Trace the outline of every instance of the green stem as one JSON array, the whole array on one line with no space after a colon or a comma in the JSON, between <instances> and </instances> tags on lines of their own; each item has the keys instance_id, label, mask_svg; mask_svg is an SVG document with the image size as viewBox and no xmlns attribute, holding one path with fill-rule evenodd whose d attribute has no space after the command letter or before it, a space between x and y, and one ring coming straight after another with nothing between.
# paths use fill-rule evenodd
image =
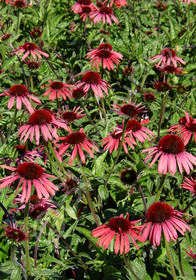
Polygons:
<instances>
[{"instance_id":1,"label":"green stem","mask_svg":"<svg viewBox=\"0 0 196 280\"><path fill-rule=\"evenodd\" d=\"M166 97L162 97L161 112L159 121L158 130L158 141L160 138L160 133L161 125L163 121L164 115L166 104L167 97L168 93L166 91L165 96Z\"/></svg>"},{"instance_id":2,"label":"green stem","mask_svg":"<svg viewBox=\"0 0 196 280\"><path fill-rule=\"evenodd\" d=\"M178 256L180 269L183 276L185 276L182 265L181 255L180 244L178 238L177 240L177 244Z\"/></svg>"},{"instance_id":3,"label":"green stem","mask_svg":"<svg viewBox=\"0 0 196 280\"><path fill-rule=\"evenodd\" d=\"M98 226L99 226L99 222L95 213L95 212L92 202L90 195L89 189L88 186L88 182L85 172L84 168L80 161L79 157L78 156L78 161L80 168L82 172L83 178L85 185L86 192L86 196L88 203L89 206L92 214L97 225Z\"/></svg>"},{"instance_id":4,"label":"green stem","mask_svg":"<svg viewBox=\"0 0 196 280\"><path fill-rule=\"evenodd\" d=\"M145 215L147 213L148 209L147 210L147 205L145 199L143 191L139 183L136 183L136 186L138 190L140 193L144 207L145 211Z\"/></svg>"},{"instance_id":5,"label":"green stem","mask_svg":"<svg viewBox=\"0 0 196 280\"><path fill-rule=\"evenodd\" d=\"M162 175L160 185L159 187L155 198L155 202L157 202L159 199L163 188L164 182L166 178L166 175Z\"/></svg>"},{"instance_id":6,"label":"green stem","mask_svg":"<svg viewBox=\"0 0 196 280\"><path fill-rule=\"evenodd\" d=\"M81 107L82 107L87 117L90 122L94 127L99 134L101 135L99 129L98 128L92 120L91 117L90 117L88 112L86 108L85 109L85 105L83 101L81 99L80 101Z\"/></svg>"},{"instance_id":7,"label":"green stem","mask_svg":"<svg viewBox=\"0 0 196 280\"><path fill-rule=\"evenodd\" d=\"M186 212L190 206L194 203L196 199L196 194L193 198L188 204L184 210L183 208L183 212Z\"/></svg>"},{"instance_id":8,"label":"green stem","mask_svg":"<svg viewBox=\"0 0 196 280\"><path fill-rule=\"evenodd\" d=\"M175 280L177 280L175 272L175 270L173 262L172 257L169 246L168 241L167 241L165 236L164 235L165 246L167 253L171 269L173 278Z\"/></svg>"},{"instance_id":9,"label":"green stem","mask_svg":"<svg viewBox=\"0 0 196 280\"><path fill-rule=\"evenodd\" d=\"M60 168L64 174L65 175L67 175L67 173L63 165L59 160L51 144L51 142L48 142L48 147L51 152L53 156L57 162Z\"/></svg>"},{"instance_id":10,"label":"green stem","mask_svg":"<svg viewBox=\"0 0 196 280\"><path fill-rule=\"evenodd\" d=\"M109 179L112 173L117 162L120 155L122 149L125 136L126 129L129 118L127 118L124 123L122 138L120 143L117 155L113 163L113 165L107 177L105 182L104 187L106 187Z\"/></svg>"},{"instance_id":11,"label":"green stem","mask_svg":"<svg viewBox=\"0 0 196 280\"><path fill-rule=\"evenodd\" d=\"M23 242L25 243L25 247L26 263L26 273L29 280L31 277L31 267L30 263L29 246L29 239L27 239ZM25 227L25 231L28 231L28 223L29 207L29 201L28 201L25 206L24 221Z\"/></svg>"},{"instance_id":12,"label":"green stem","mask_svg":"<svg viewBox=\"0 0 196 280\"><path fill-rule=\"evenodd\" d=\"M17 108L15 108L14 116L13 116L9 130L7 136L5 140L5 141L4 145L6 143L10 136L13 125L15 123L16 119L17 112Z\"/></svg>"},{"instance_id":13,"label":"green stem","mask_svg":"<svg viewBox=\"0 0 196 280\"><path fill-rule=\"evenodd\" d=\"M138 280L141 280L135 273L132 268L125 255L126 254L123 254L123 258L125 263L133 276Z\"/></svg>"}]
</instances>

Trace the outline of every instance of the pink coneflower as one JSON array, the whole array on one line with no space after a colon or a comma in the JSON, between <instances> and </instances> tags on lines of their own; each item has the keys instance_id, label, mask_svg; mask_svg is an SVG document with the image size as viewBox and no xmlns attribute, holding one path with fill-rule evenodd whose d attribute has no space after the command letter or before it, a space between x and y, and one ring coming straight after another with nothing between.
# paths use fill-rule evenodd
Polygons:
<instances>
[{"instance_id":1,"label":"pink coneflower","mask_svg":"<svg viewBox=\"0 0 196 280\"><path fill-rule=\"evenodd\" d=\"M26 0L16 0L12 1L10 0L10 2L8 2L18 8L26 8L30 6L32 6L26 3L28 1Z\"/></svg>"},{"instance_id":2,"label":"pink coneflower","mask_svg":"<svg viewBox=\"0 0 196 280\"><path fill-rule=\"evenodd\" d=\"M71 93L71 97L75 99L81 99L82 97L86 97L87 93L87 89L86 91L82 86L76 86L72 89Z\"/></svg>"},{"instance_id":3,"label":"pink coneflower","mask_svg":"<svg viewBox=\"0 0 196 280\"><path fill-rule=\"evenodd\" d=\"M112 152L117 150L119 146L119 145L122 140L123 129L118 127L116 127L115 129L114 127L114 132L109 134L110 135L103 139L102 138L103 143L100 145L105 146L104 149L105 150L109 150L109 153L113 153ZM127 133L125 133L124 141L123 142L123 146L125 153L128 153L127 144L134 150L133 141L135 145L137 143L132 139L128 137L127 138Z\"/></svg>"},{"instance_id":4,"label":"pink coneflower","mask_svg":"<svg viewBox=\"0 0 196 280\"><path fill-rule=\"evenodd\" d=\"M110 5L111 8L115 3L115 5L117 8L121 8L121 6L128 6L128 3L124 0L111 0ZM104 1L105 4L107 1Z\"/></svg>"},{"instance_id":5,"label":"pink coneflower","mask_svg":"<svg viewBox=\"0 0 196 280\"><path fill-rule=\"evenodd\" d=\"M189 231L192 229L188 226L187 222L182 219L183 215L183 213L173 209L171 206L164 202L154 202L150 207L146 215L146 221L143 226L144 230L142 236L145 240L149 237L150 244L154 245L155 246L159 246L162 234L164 234L165 238L169 243L171 239L174 241L176 241L178 237L177 231L181 233L184 237L184 232Z\"/></svg>"},{"instance_id":6,"label":"pink coneflower","mask_svg":"<svg viewBox=\"0 0 196 280\"><path fill-rule=\"evenodd\" d=\"M50 94L49 99L50 100L54 101L56 97L57 98L59 99L62 96L65 101L67 97L69 98L71 97L71 93L69 89L70 87L71 89L72 85L68 85L68 84L57 81L54 82L50 80L49 79L50 85L45 85L41 86L42 88L47 87L49 87L49 89L45 92L43 96Z\"/></svg>"},{"instance_id":7,"label":"pink coneflower","mask_svg":"<svg viewBox=\"0 0 196 280\"><path fill-rule=\"evenodd\" d=\"M77 155L78 155L83 163L85 163L85 155L83 151L83 148L86 152L90 153L89 154L92 158L94 157L93 154L92 149L93 149L98 152L100 151L98 149L91 140L87 138L83 131L83 128L82 128L78 131L80 132L73 132L68 135L69 136L63 137L59 137L59 140L63 140L63 143L60 144L59 149L59 154L61 157L68 148L73 148L72 151L72 153L69 162L71 162L71 164Z\"/></svg>"},{"instance_id":8,"label":"pink coneflower","mask_svg":"<svg viewBox=\"0 0 196 280\"><path fill-rule=\"evenodd\" d=\"M68 124L75 121L76 120L84 117L86 115L81 113L85 112L82 110L80 110L80 107L75 107L71 110L68 109L70 108L66 105L64 109L63 107L63 111L59 110L60 115L62 120L64 120L66 124Z\"/></svg>"},{"instance_id":9,"label":"pink coneflower","mask_svg":"<svg viewBox=\"0 0 196 280\"><path fill-rule=\"evenodd\" d=\"M172 65L167 65L163 67L157 66L156 68L160 71L165 73L169 73L179 75L181 75L184 70L182 67L180 67L178 68Z\"/></svg>"},{"instance_id":10,"label":"pink coneflower","mask_svg":"<svg viewBox=\"0 0 196 280\"><path fill-rule=\"evenodd\" d=\"M3 234L9 238L7 239L10 239L16 242L21 242L26 240L30 238L31 237L27 235L30 233L27 229L27 231L24 231L24 226L21 225L19 229L17 226L17 223L16 223L12 225L10 224L11 225L6 225L4 228L4 230L7 232Z\"/></svg>"},{"instance_id":11,"label":"pink coneflower","mask_svg":"<svg viewBox=\"0 0 196 280\"><path fill-rule=\"evenodd\" d=\"M184 143L186 146L191 139L191 136L194 135L195 142L196 144L196 119L194 119L190 116L189 116L187 112L185 112L185 117L179 119L179 123L175 125L172 125L168 132L176 132L177 134L181 134L181 137L184 142Z\"/></svg>"},{"instance_id":12,"label":"pink coneflower","mask_svg":"<svg viewBox=\"0 0 196 280\"><path fill-rule=\"evenodd\" d=\"M100 45L97 49L91 50L91 51L87 53L87 57L91 58L90 63L94 62L92 66L98 68L99 64L102 63L104 69L106 68L109 70L113 70L114 68L114 63L117 65L123 57L124 56L119 53L114 51L111 45L107 43L102 43L104 44L100 44Z\"/></svg>"},{"instance_id":13,"label":"pink coneflower","mask_svg":"<svg viewBox=\"0 0 196 280\"><path fill-rule=\"evenodd\" d=\"M196 259L196 253L194 253L192 249L188 246L189 251L185 250L184 250L187 254L188 256L194 259ZM196 250L195 246L194 249Z\"/></svg>"},{"instance_id":14,"label":"pink coneflower","mask_svg":"<svg viewBox=\"0 0 196 280\"><path fill-rule=\"evenodd\" d=\"M10 96L10 98L8 102L8 109L11 109L13 106L15 99L16 101L16 107L19 111L20 110L22 109L22 105L23 103L26 107L29 113L35 112L29 100L29 99L39 105L41 104L40 100L32 95L33 93L29 91L28 90L25 86L18 84L13 86L8 90L7 90L3 93L0 94L0 96Z\"/></svg>"},{"instance_id":15,"label":"pink coneflower","mask_svg":"<svg viewBox=\"0 0 196 280\"><path fill-rule=\"evenodd\" d=\"M41 64L41 61L40 60L36 60L35 62L35 60L31 60L29 57L27 61L24 61L28 67L30 69L35 70L39 68Z\"/></svg>"},{"instance_id":16,"label":"pink coneflower","mask_svg":"<svg viewBox=\"0 0 196 280\"><path fill-rule=\"evenodd\" d=\"M192 1L194 3L196 3L196 0L187 0L183 0L183 3L185 3L190 4L191 2ZM181 1L182 1L182 0L178 0Z\"/></svg>"},{"instance_id":17,"label":"pink coneflower","mask_svg":"<svg viewBox=\"0 0 196 280\"><path fill-rule=\"evenodd\" d=\"M184 178L185 180L186 181L182 183L181 186L185 189L189 190L193 195L196 195L196 182L194 178L192 177L190 177L190 179L186 177Z\"/></svg>"},{"instance_id":18,"label":"pink coneflower","mask_svg":"<svg viewBox=\"0 0 196 280\"><path fill-rule=\"evenodd\" d=\"M77 85L79 87L83 87L84 89L84 91L88 92L91 88L95 95L100 97L103 98L103 92L105 92L107 96L108 95L108 91L107 88L109 85L109 83L102 79L100 75L96 72L92 71L88 71L90 72L85 73L82 79L82 81L79 81Z\"/></svg>"},{"instance_id":19,"label":"pink coneflower","mask_svg":"<svg viewBox=\"0 0 196 280\"><path fill-rule=\"evenodd\" d=\"M46 142L53 139L53 138L57 139L58 138L57 131L57 127L61 127L67 130L69 130L68 126L64 123L56 120L56 119L51 111L47 109L39 109L34 112L29 118L29 119L28 123L24 125L19 129L18 134L18 135L22 135L20 137L20 142L22 139L25 143L29 137L31 142L33 142L34 136L35 138L36 145L39 145L40 140L40 136L44 136L43 137Z\"/></svg>"},{"instance_id":20,"label":"pink coneflower","mask_svg":"<svg viewBox=\"0 0 196 280\"><path fill-rule=\"evenodd\" d=\"M79 0L71 7L71 11L72 11L76 14L81 12L82 8L82 4L84 7L85 5L90 6L92 6L90 7L94 10L98 8L90 1L92 0Z\"/></svg>"},{"instance_id":21,"label":"pink coneflower","mask_svg":"<svg viewBox=\"0 0 196 280\"><path fill-rule=\"evenodd\" d=\"M132 103L131 104L131 99L130 99L128 104L127 105L123 99L123 101L124 105L120 106L121 105L115 104L114 103L113 107L116 108L118 109L113 109L117 114L121 115L125 115L130 117L131 118L138 118L140 114L145 112L145 110L143 110L145 106L139 106L143 103L140 103L136 105L136 101Z\"/></svg>"},{"instance_id":22,"label":"pink coneflower","mask_svg":"<svg viewBox=\"0 0 196 280\"><path fill-rule=\"evenodd\" d=\"M101 7L97 12L97 10L90 13L90 18L95 24L100 22L101 19L103 23L104 24L108 23L110 26L112 23L111 19L112 20L116 23L118 24L118 22L117 18L113 15L112 10L111 8L105 6Z\"/></svg>"},{"instance_id":23,"label":"pink coneflower","mask_svg":"<svg viewBox=\"0 0 196 280\"><path fill-rule=\"evenodd\" d=\"M27 57L31 55L36 61L37 57L41 59L43 57L41 56L48 57L49 57L49 55L41 50L33 43L28 42L24 44L23 45L18 47L17 50L9 54L18 54L18 56L19 56L23 55L22 60L22 61L26 59Z\"/></svg>"},{"instance_id":24,"label":"pink coneflower","mask_svg":"<svg viewBox=\"0 0 196 280\"><path fill-rule=\"evenodd\" d=\"M159 59L160 59L157 65L155 66L160 66L165 67L167 65L172 65L173 62L174 67L177 67L177 63L181 64L179 65L184 64L185 66L186 62L180 58L176 56L176 54L174 50L170 48L164 48L159 55L156 55L150 58L153 62Z\"/></svg>"},{"instance_id":25,"label":"pink coneflower","mask_svg":"<svg viewBox=\"0 0 196 280\"><path fill-rule=\"evenodd\" d=\"M195 166L196 164L196 158L192 154L185 151L185 146L182 140L179 136L175 135L166 135L159 140L158 146L149 148L142 151L143 153L145 152L152 151L148 155L145 160L145 163L151 157L153 158L149 167L151 167L156 161L159 157L158 169L158 173L161 174L165 174L169 171L173 177L174 176L176 172L176 160L178 165L180 173L182 174L183 170L184 169L188 175L191 172L189 171L194 169L193 168L192 162Z\"/></svg>"},{"instance_id":26,"label":"pink coneflower","mask_svg":"<svg viewBox=\"0 0 196 280\"><path fill-rule=\"evenodd\" d=\"M124 218L122 213L119 217L117 217L111 218L107 224L99 226L92 231L92 236L96 238L99 237L97 244L100 246L103 246L105 250L108 248L113 239L115 240L114 247L115 254L118 254L118 251L121 254L126 254L129 252L130 248L130 238L134 244L139 251L139 248L135 240L135 239L141 242L144 242L143 238L139 235L141 231L141 226L135 226L135 224L139 221L129 221L129 215L127 212L127 218Z\"/></svg>"},{"instance_id":27,"label":"pink coneflower","mask_svg":"<svg viewBox=\"0 0 196 280\"><path fill-rule=\"evenodd\" d=\"M146 141L144 140L150 140L149 136L151 137L155 135L155 133L151 131L147 128L141 125L141 123L134 119L132 119L128 121L126 128L126 132L129 136L130 134L131 139L139 140L142 143ZM122 129L123 129L124 124L124 120L123 122ZM134 143L132 144L137 144L135 143Z\"/></svg>"},{"instance_id":28,"label":"pink coneflower","mask_svg":"<svg viewBox=\"0 0 196 280\"><path fill-rule=\"evenodd\" d=\"M50 195L50 194L55 195L55 190L59 190L58 189L53 183L48 180L48 178L56 178L55 176L45 173L43 168L39 165L35 163L31 162L25 162L23 163L22 163L16 167L2 165L0 166L4 168L10 170L15 173L11 175L1 179L0 182L0 189L2 189L16 181L19 180L16 190L16 194L21 184L22 186L22 191L21 202L25 202L24 201L28 202L31 196L32 185L33 186L34 186L38 196L38 198L42 198L42 196L46 197L48 199Z\"/></svg>"},{"instance_id":29,"label":"pink coneflower","mask_svg":"<svg viewBox=\"0 0 196 280\"><path fill-rule=\"evenodd\" d=\"M95 10L92 6L93 5L83 5L82 3L80 12L78 12L80 16L80 17L82 20L84 22L91 12Z\"/></svg>"}]
</instances>

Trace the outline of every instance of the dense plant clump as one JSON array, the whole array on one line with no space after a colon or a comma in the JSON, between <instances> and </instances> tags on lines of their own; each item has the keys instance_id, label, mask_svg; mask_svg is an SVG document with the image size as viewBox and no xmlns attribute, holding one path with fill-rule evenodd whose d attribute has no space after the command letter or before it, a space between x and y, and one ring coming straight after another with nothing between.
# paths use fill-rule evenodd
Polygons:
<instances>
[{"instance_id":1,"label":"dense plant clump","mask_svg":"<svg viewBox=\"0 0 196 280\"><path fill-rule=\"evenodd\" d=\"M196 97L196 0L172 0L130 1L120 0L31 0L0 0L0 181L0 278L10 280L35 279L144 280L192 280L196 278L196 237L195 233L196 199L196 115L195 111Z\"/></svg>"}]
</instances>

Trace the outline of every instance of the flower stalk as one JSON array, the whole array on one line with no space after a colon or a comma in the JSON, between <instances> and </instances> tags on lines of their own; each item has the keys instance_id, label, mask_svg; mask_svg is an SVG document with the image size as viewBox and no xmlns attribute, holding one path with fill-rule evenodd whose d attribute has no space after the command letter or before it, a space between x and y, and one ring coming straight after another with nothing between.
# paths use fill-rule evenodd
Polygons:
<instances>
[{"instance_id":1,"label":"flower stalk","mask_svg":"<svg viewBox=\"0 0 196 280\"><path fill-rule=\"evenodd\" d=\"M28 238L24 241L25 245L25 249L26 261L26 273L29 280L31 277L31 266L30 262L29 247L29 240ZM25 206L24 221L25 228L24 228L27 233L28 230L28 224L29 208L29 201L28 201Z\"/></svg>"},{"instance_id":2,"label":"flower stalk","mask_svg":"<svg viewBox=\"0 0 196 280\"><path fill-rule=\"evenodd\" d=\"M174 266L171 253L168 242L166 239L165 234L164 237L165 246L167 253L171 269L173 278L173 280L177 280Z\"/></svg>"},{"instance_id":3,"label":"flower stalk","mask_svg":"<svg viewBox=\"0 0 196 280\"><path fill-rule=\"evenodd\" d=\"M131 273L135 278L135 279L140 280L141 280L135 273L132 268L130 264L127 259L125 254L123 254L123 257L124 261Z\"/></svg>"}]
</instances>

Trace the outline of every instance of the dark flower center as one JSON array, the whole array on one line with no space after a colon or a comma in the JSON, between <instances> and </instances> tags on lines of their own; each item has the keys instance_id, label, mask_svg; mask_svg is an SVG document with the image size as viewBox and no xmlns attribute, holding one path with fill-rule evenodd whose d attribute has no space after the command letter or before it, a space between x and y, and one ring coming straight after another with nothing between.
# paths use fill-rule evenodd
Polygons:
<instances>
[{"instance_id":1,"label":"dark flower center","mask_svg":"<svg viewBox=\"0 0 196 280\"><path fill-rule=\"evenodd\" d=\"M76 180L71 178L70 178L68 179L67 179L66 183L66 187L70 190L78 187L76 186L78 185Z\"/></svg>"},{"instance_id":2,"label":"dark flower center","mask_svg":"<svg viewBox=\"0 0 196 280\"><path fill-rule=\"evenodd\" d=\"M133 105L129 104L125 104L127 105L123 105L120 110L121 110L121 112L127 115L131 116L135 116L138 112L137 108Z\"/></svg>"},{"instance_id":3,"label":"dark flower center","mask_svg":"<svg viewBox=\"0 0 196 280\"><path fill-rule=\"evenodd\" d=\"M6 34L0 38L2 39L0 40L4 41L10 38L11 34L9 33L7 34Z\"/></svg>"},{"instance_id":4,"label":"dark flower center","mask_svg":"<svg viewBox=\"0 0 196 280\"><path fill-rule=\"evenodd\" d=\"M170 87L168 83L164 82L160 82L155 85L156 90L160 92L164 92L170 89Z\"/></svg>"},{"instance_id":5,"label":"dark flower center","mask_svg":"<svg viewBox=\"0 0 196 280\"><path fill-rule=\"evenodd\" d=\"M148 102L154 102L156 98L155 97L153 93L145 93L144 95L144 99Z\"/></svg>"},{"instance_id":6,"label":"dark flower center","mask_svg":"<svg viewBox=\"0 0 196 280\"><path fill-rule=\"evenodd\" d=\"M82 12L88 14L92 11L91 6L86 5L82 5Z\"/></svg>"},{"instance_id":7,"label":"dark flower center","mask_svg":"<svg viewBox=\"0 0 196 280\"><path fill-rule=\"evenodd\" d=\"M43 168L39 165L35 163L28 162L24 162L18 166L17 171L21 177L23 177L28 180L39 179L42 175L44 172Z\"/></svg>"},{"instance_id":8,"label":"dark flower center","mask_svg":"<svg viewBox=\"0 0 196 280\"><path fill-rule=\"evenodd\" d=\"M186 88L184 86L180 85L178 86L177 87L177 92L180 94L184 94L186 92Z\"/></svg>"},{"instance_id":9,"label":"dark flower center","mask_svg":"<svg viewBox=\"0 0 196 280\"><path fill-rule=\"evenodd\" d=\"M66 138L65 142L71 144L78 144L83 143L86 138L86 135L84 133L80 132L74 132L70 134L66 137Z\"/></svg>"},{"instance_id":10,"label":"dark flower center","mask_svg":"<svg viewBox=\"0 0 196 280\"><path fill-rule=\"evenodd\" d=\"M9 90L9 94L15 96L27 96L28 94L27 88L25 86L21 85L16 85L12 86Z\"/></svg>"},{"instance_id":11,"label":"dark flower center","mask_svg":"<svg viewBox=\"0 0 196 280\"><path fill-rule=\"evenodd\" d=\"M25 6L25 2L24 4L23 0L17 0L16 2L15 0L14 6L18 7L19 8L23 8Z\"/></svg>"},{"instance_id":12,"label":"dark flower center","mask_svg":"<svg viewBox=\"0 0 196 280\"><path fill-rule=\"evenodd\" d=\"M110 58L111 56L111 51L106 49L102 49L102 50L97 51L97 56L101 58Z\"/></svg>"},{"instance_id":13,"label":"dark flower center","mask_svg":"<svg viewBox=\"0 0 196 280\"><path fill-rule=\"evenodd\" d=\"M175 73L175 72L177 68L171 65L168 65L164 67L163 70L170 73Z\"/></svg>"},{"instance_id":14,"label":"dark flower center","mask_svg":"<svg viewBox=\"0 0 196 280\"><path fill-rule=\"evenodd\" d=\"M44 205L40 205L36 206L33 210L32 208L29 212L29 216L34 219L38 218L39 217L43 217L46 213L46 212L49 207Z\"/></svg>"},{"instance_id":15,"label":"dark flower center","mask_svg":"<svg viewBox=\"0 0 196 280\"><path fill-rule=\"evenodd\" d=\"M62 117L64 120L73 121L76 119L77 119L77 113L68 111L68 112L63 113L62 116Z\"/></svg>"},{"instance_id":16,"label":"dark flower center","mask_svg":"<svg viewBox=\"0 0 196 280\"><path fill-rule=\"evenodd\" d=\"M26 43L21 47L27 51L32 51L38 49L38 47L33 43Z\"/></svg>"},{"instance_id":17,"label":"dark flower center","mask_svg":"<svg viewBox=\"0 0 196 280\"><path fill-rule=\"evenodd\" d=\"M186 119L187 118L183 117L179 119L179 124L184 125L186 124Z\"/></svg>"},{"instance_id":18,"label":"dark flower center","mask_svg":"<svg viewBox=\"0 0 196 280\"><path fill-rule=\"evenodd\" d=\"M18 152L20 155L25 155L26 151L27 153L27 148L23 145L18 145L14 146L15 150L16 148Z\"/></svg>"},{"instance_id":19,"label":"dark flower center","mask_svg":"<svg viewBox=\"0 0 196 280\"><path fill-rule=\"evenodd\" d=\"M113 140L114 139L120 139L121 138L123 133L121 131L120 133L115 131L115 132L112 133Z\"/></svg>"},{"instance_id":20,"label":"dark flower center","mask_svg":"<svg viewBox=\"0 0 196 280\"><path fill-rule=\"evenodd\" d=\"M126 184L131 185L135 182L137 178L137 174L135 170L133 169L125 169L127 170L123 170L121 173L120 180L121 178L122 183Z\"/></svg>"},{"instance_id":21,"label":"dark flower center","mask_svg":"<svg viewBox=\"0 0 196 280\"><path fill-rule=\"evenodd\" d=\"M81 4L86 5L90 5L91 4L91 0L78 0L78 3Z\"/></svg>"},{"instance_id":22,"label":"dark flower center","mask_svg":"<svg viewBox=\"0 0 196 280\"><path fill-rule=\"evenodd\" d=\"M161 51L161 55L166 56L167 58L171 57L169 58L174 57L176 56L176 55L175 51L173 49L169 48L165 48Z\"/></svg>"},{"instance_id":23,"label":"dark flower center","mask_svg":"<svg viewBox=\"0 0 196 280\"><path fill-rule=\"evenodd\" d=\"M104 44L100 44L100 47L99 45L98 50L106 49L107 50L112 51L112 49L113 49L111 45L107 43L102 43Z\"/></svg>"},{"instance_id":24,"label":"dark flower center","mask_svg":"<svg viewBox=\"0 0 196 280\"><path fill-rule=\"evenodd\" d=\"M34 38L37 38L41 36L43 32L38 28L35 28L34 30L30 32L30 36Z\"/></svg>"},{"instance_id":25,"label":"dark flower center","mask_svg":"<svg viewBox=\"0 0 196 280\"><path fill-rule=\"evenodd\" d=\"M186 123L186 129L187 129L192 132L196 132L196 120L194 121L193 122L192 118L190 118L190 123Z\"/></svg>"},{"instance_id":26,"label":"dark flower center","mask_svg":"<svg viewBox=\"0 0 196 280\"><path fill-rule=\"evenodd\" d=\"M26 238L26 237L25 233L18 229L11 228L10 230L6 235L8 238L14 240L16 242L20 242L25 240Z\"/></svg>"},{"instance_id":27,"label":"dark flower center","mask_svg":"<svg viewBox=\"0 0 196 280\"><path fill-rule=\"evenodd\" d=\"M124 218L118 217L113 217L115 218L111 218L108 223L108 227L112 228L110 229L118 233L128 232L130 228L130 224L129 220L128 220Z\"/></svg>"},{"instance_id":28,"label":"dark flower center","mask_svg":"<svg viewBox=\"0 0 196 280\"><path fill-rule=\"evenodd\" d=\"M27 64L27 66L31 69L38 69L40 67L40 63L38 62L33 61L29 61L25 63Z\"/></svg>"},{"instance_id":29,"label":"dark flower center","mask_svg":"<svg viewBox=\"0 0 196 280\"><path fill-rule=\"evenodd\" d=\"M179 154L183 152L185 148L184 144L180 137L176 135L167 135L163 137L162 137L159 142L158 146L159 150L165 152L163 153L172 154Z\"/></svg>"},{"instance_id":30,"label":"dark flower center","mask_svg":"<svg viewBox=\"0 0 196 280\"><path fill-rule=\"evenodd\" d=\"M58 82L52 82L50 86L52 89L59 90L63 88L63 83L61 82L56 81Z\"/></svg>"},{"instance_id":31,"label":"dark flower center","mask_svg":"<svg viewBox=\"0 0 196 280\"><path fill-rule=\"evenodd\" d=\"M170 218L173 214L173 210L171 206L170 207L167 203L161 202L154 202L156 203L152 204L148 210L147 215L147 220L148 222L159 223L165 222L166 220L170 219Z\"/></svg>"},{"instance_id":32,"label":"dark flower center","mask_svg":"<svg viewBox=\"0 0 196 280\"><path fill-rule=\"evenodd\" d=\"M30 198L30 202L35 205L40 203L40 202L43 200L39 199L37 195L32 195Z\"/></svg>"},{"instance_id":33,"label":"dark flower center","mask_svg":"<svg viewBox=\"0 0 196 280\"><path fill-rule=\"evenodd\" d=\"M132 130L134 132L139 130L143 127L142 126L137 120L129 120L127 124L126 131L128 131Z\"/></svg>"},{"instance_id":34,"label":"dark flower center","mask_svg":"<svg viewBox=\"0 0 196 280\"><path fill-rule=\"evenodd\" d=\"M74 89L72 92L72 97L76 99L82 98L82 97L86 95L86 94L82 88L76 88L78 89Z\"/></svg>"},{"instance_id":35,"label":"dark flower center","mask_svg":"<svg viewBox=\"0 0 196 280\"><path fill-rule=\"evenodd\" d=\"M50 123L51 122L53 118L52 119L52 114L47 110L42 109L35 111L29 118L29 124L34 125L42 125L48 123Z\"/></svg>"},{"instance_id":36,"label":"dark flower center","mask_svg":"<svg viewBox=\"0 0 196 280\"><path fill-rule=\"evenodd\" d=\"M90 71L86 73L85 73L83 77L83 82L87 83L88 84L97 84L95 85L99 84L99 83L101 79L100 75L96 72Z\"/></svg>"},{"instance_id":37,"label":"dark flower center","mask_svg":"<svg viewBox=\"0 0 196 280\"><path fill-rule=\"evenodd\" d=\"M101 14L108 14L108 15L112 14L112 9L108 7L104 6L105 7L101 7L99 11L100 11Z\"/></svg>"}]
</instances>

